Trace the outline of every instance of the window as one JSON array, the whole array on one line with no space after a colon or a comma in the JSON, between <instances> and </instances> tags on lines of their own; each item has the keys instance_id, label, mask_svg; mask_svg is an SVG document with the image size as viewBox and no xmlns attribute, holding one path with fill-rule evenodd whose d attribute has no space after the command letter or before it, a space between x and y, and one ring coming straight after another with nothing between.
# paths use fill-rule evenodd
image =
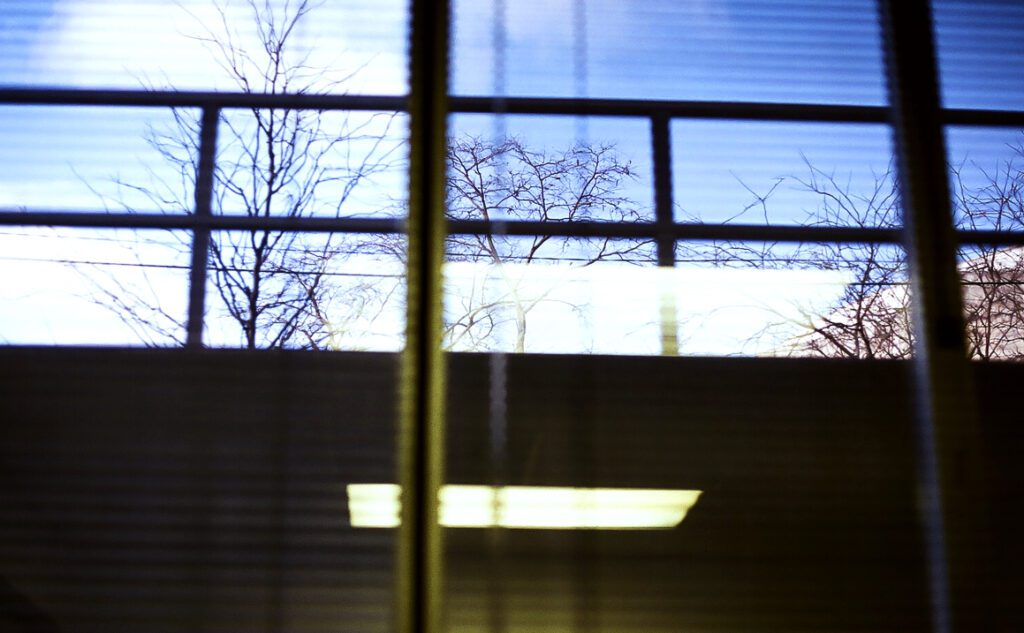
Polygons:
<instances>
[{"instance_id":1,"label":"window","mask_svg":"<svg viewBox=\"0 0 1024 633\"><path fill-rule=\"evenodd\" d=\"M0 244L0 409L6 504L0 518L0 565L21 618L71 631L218 628L379 631L698 630L925 630L949 619L959 630L1019 629L1016 474L1012 398L1019 365L966 361L1018 358L1018 133L1024 126L1007 59L1024 23L1009 4L934 2L934 38L925 2L453 2L448 24L432 3L344 2L91 3L12 3L0 40ZM938 46L937 70L921 42Z\"/></svg>"}]
</instances>

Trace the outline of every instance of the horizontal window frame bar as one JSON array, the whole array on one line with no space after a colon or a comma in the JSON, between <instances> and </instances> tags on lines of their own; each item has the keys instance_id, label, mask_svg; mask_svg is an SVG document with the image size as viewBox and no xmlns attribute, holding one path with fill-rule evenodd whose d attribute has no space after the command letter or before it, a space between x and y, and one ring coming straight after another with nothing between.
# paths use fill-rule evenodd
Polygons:
<instances>
[{"instance_id":1,"label":"horizontal window frame bar","mask_svg":"<svg viewBox=\"0 0 1024 633\"><path fill-rule=\"evenodd\" d=\"M941 120L945 126L1001 127L1024 127L1024 111L992 110L966 109L944 109L939 112Z\"/></svg>"},{"instance_id":2,"label":"horizontal window frame bar","mask_svg":"<svg viewBox=\"0 0 1024 633\"><path fill-rule=\"evenodd\" d=\"M539 236L586 238L641 238L655 240L669 233L674 241L708 241L721 240L777 242L900 243L903 230L890 228L755 225L741 224L698 224L678 223L667 226L654 222L622 224L607 222L564 222L454 220L448 222L448 233L455 235L482 235Z\"/></svg>"},{"instance_id":3,"label":"horizontal window frame bar","mask_svg":"<svg viewBox=\"0 0 1024 633\"><path fill-rule=\"evenodd\" d=\"M96 90L79 89L13 88L0 88L0 104L135 107L206 108L231 109L266 108L281 109L316 110L380 111L407 112L407 96L367 95L345 95L286 93L281 94L186 91Z\"/></svg>"},{"instance_id":4,"label":"horizontal window frame bar","mask_svg":"<svg viewBox=\"0 0 1024 633\"><path fill-rule=\"evenodd\" d=\"M678 223L668 226L654 222L635 223L449 220L446 233L456 235L544 236L578 238L633 238L656 239L669 233L674 240L724 240L798 242L896 243L901 241L902 229L879 227L840 227ZM0 210L0 226L57 226L73 228L107 228L187 230L198 228L213 230L275 230L300 232L379 233L386 234L406 232L406 219L366 218L261 217L218 215L203 218L191 215L180 215L84 212L28 212Z\"/></svg>"},{"instance_id":5,"label":"horizontal window frame bar","mask_svg":"<svg viewBox=\"0 0 1024 633\"><path fill-rule=\"evenodd\" d=\"M955 232L955 235L958 245L969 245L1003 247L1024 246L1024 231L971 230L967 231L960 230Z\"/></svg>"},{"instance_id":6,"label":"horizontal window frame bar","mask_svg":"<svg viewBox=\"0 0 1024 633\"><path fill-rule=\"evenodd\" d=\"M670 233L673 240L725 240L799 242L898 243L902 240L902 228L870 227L844 227L675 223L668 226L654 222L621 223L605 222L562 222L479 220L448 220L448 234L570 237L579 238L635 238L656 239ZM149 213L119 213L51 211L36 212L0 210L0 226L40 226L78 228L121 228L147 230L191 230L198 227L213 230L273 230L303 232L375 233L392 234L406 232L405 218L379 218L357 217L335 218L300 217L256 217L229 215L216 215L205 218L196 216ZM964 245L1024 246L1024 231L961 230L956 232L958 243Z\"/></svg>"},{"instance_id":7,"label":"horizontal window frame bar","mask_svg":"<svg viewBox=\"0 0 1024 633\"><path fill-rule=\"evenodd\" d=\"M391 233L404 233L406 229L406 219L346 217L342 218L294 217L257 217L226 215L199 216L146 213L54 212L28 212L0 210L0 226L40 226L82 228L108 228L186 230L200 229L219 230L268 230L306 232Z\"/></svg>"},{"instance_id":8,"label":"horizontal window frame bar","mask_svg":"<svg viewBox=\"0 0 1024 633\"><path fill-rule=\"evenodd\" d=\"M595 99L532 97L452 96L449 100L449 113L619 116L628 117L665 117L680 119L719 119L867 123L890 123L890 106L711 101L616 99ZM112 106L118 107L269 108L407 112L407 97L402 95L363 95L238 93L209 91L163 91L0 87L0 104L21 105ZM1024 111L955 108L941 110L942 120L949 125L997 126L1024 126Z\"/></svg>"},{"instance_id":9,"label":"horizontal window frame bar","mask_svg":"<svg viewBox=\"0 0 1024 633\"><path fill-rule=\"evenodd\" d=\"M673 119L713 119L869 123L889 123L889 110L887 106L867 106L820 104L711 101L678 101L658 100L498 97L450 97L450 112L455 113L599 116L644 117L667 117Z\"/></svg>"}]
</instances>

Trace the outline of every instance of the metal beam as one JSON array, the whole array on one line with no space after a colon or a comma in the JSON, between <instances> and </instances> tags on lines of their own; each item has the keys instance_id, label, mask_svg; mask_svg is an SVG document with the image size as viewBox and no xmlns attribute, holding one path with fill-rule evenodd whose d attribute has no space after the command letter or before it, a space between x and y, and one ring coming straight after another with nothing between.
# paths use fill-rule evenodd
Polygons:
<instances>
[{"instance_id":1,"label":"metal beam","mask_svg":"<svg viewBox=\"0 0 1024 633\"><path fill-rule=\"evenodd\" d=\"M666 116L672 118L760 120L822 122L885 123L889 120L887 109L880 106L863 106L701 101L670 101L648 100L508 97L501 99L501 113L509 114L578 115L639 117ZM467 113L491 113L497 111L496 99L492 97L451 97L450 108L452 112Z\"/></svg>"},{"instance_id":2,"label":"metal beam","mask_svg":"<svg viewBox=\"0 0 1024 633\"><path fill-rule=\"evenodd\" d=\"M258 93L183 91L60 89L56 88L0 88L0 103L7 104L41 105L154 107L233 108L270 108L323 110L404 111L407 104L405 97L397 96L280 93L276 94Z\"/></svg>"},{"instance_id":3,"label":"metal beam","mask_svg":"<svg viewBox=\"0 0 1024 633\"><path fill-rule=\"evenodd\" d=\"M203 346L202 337L205 313L205 302L208 258L210 247L210 229L204 226L195 226L193 230L193 239L190 268L188 316L186 331L186 347L199 348ZM217 131L220 119L220 110L214 107L203 109L201 121L199 151L194 198L194 218L207 219L212 216L212 204L216 153Z\"/></svg>"},{"instance_id":4,"label":"metal beam","mask_svg":"<svg viewBox=\"0 0 1024 633\"><path fill-rule=\"evenodd\" d=\"M982 230L980 231L963 231L957 232L956 237L958 243L962 245L978 245L998 247L1017 246L1024 246L1024 232L1020 231L1008 231Z\"/></svg>"},{"instance_id":5,"label":"metal beam","mask_svg":"<svg viewBox=\"0 0 1024 633\"><path fill-rule=\"evenodd\" d=\"M657 239L666 235L675 240L796 242L897 243L901 242L901 230L893 228L881 228L728 224L702 224L647 222L629 223L595 222L489 221L458 220L449 222L449 232L453 234L483 234L492 233L504 235L584 237Z\"/></svg>"},{"instance_id":6,"label":"metal beam","mask_svg":"<svg viewBox=\"0 0 1024 633\"><path fill-rule=\"evenodd\" d=\"M679 346L678 333L679 323L674 278L667 271L675 266L676 239L674 233L674 212L671 141L671 119L665 114L661 113L651 117L652 163L654 167L655 220L658 230L656 237L657 259L658 266L664 269L658 278L659 312L659 324L662 355L678 356Z\"/></svg>"},{"instance_id":7,"label":"metal beam","mask_svg":"<svg viewBox=\"0 0 1024 633\"><path fill-rule=\"evenodd\" d=\"M191 230L198 227L213 230L255 230L311 232L388 233L405 233L407 223L401 218L392 219L363 217L270 217L239 215L202 215L143 213L114 213L59 211L55 212L0 210L0 226L55 226L93 228L115 228L183 230Z\"/></svg>"},{"instance_id":8,"label":"metal beam","mask_svg":"<svg viewBox=\"0 0 1024 633\"><path fill-rule=\"evenodd\" d=\"M411 0L412 26L410 60L410 94L408 104L410 119L407 329L402 365L399 437L399 481L402 492L401 522L396 568L396 630L400 633L435 633L440 631L442 570L441 531L438 519L438 494L443 476L445 427L443 405L445 394L442 337L441 267L444 255L444 240L448 55L448 0Z\"/></svg>"},{"instance_id":9,"label":"metal beam","mask_svg":"<svg viewBox=\"0 0 1024 633\"><path fill-rule=\"evenodd\" d=\"M889 123L889 111L885 106L707 101L620 99L544 98L488 96L459 96L450 98L450 111L460 113L480 113L646 117L658 115L676 118L857 123ZM71 89L54 87L50 88L0 88L0 104L39 105L148 107L288 108L298 109L405 112L408 104L405 96L328 94L274 94L197 91ZM1024 112L1018 111L958 108L942 110L940 117L944 123L955 125L1023 127Z\"/></svg>"},{"instance_id":10,"label":"metal beam","mask_svg":"<svg viewBox=\"0 0 1024 633\"><path fill-rule=\"evenodd\" d=\"M957 237L954 230L931 16L928 0L884 0L881 5L890 98L892 105L913 303L914 351L913 373L918 461L919 503L927 561L934 630L939 633L993 630L985 580L987 568L987 485L971 373L966 353L961 291L956 262Z\"/></svg>"},{"instance_id":11,"label":"metal beam","mask_svg":"<svg viewBox=\"0 0 1024 633\"><path fill-rule=\"evenodd\" d=\"M900 243L902 232L894 228L756 225L752 224L704 224L639 222L635 223L454 220L446 223L451 234L498 234L503 235L654 239L668 235L671 239L794 242ZM62 226L66 227L189 230L202 227L212 230L257 230L321 232L376 233L384 234L405 233L408 223L402 218L345 217L257 217L242 215L215 215L202 217L184 214L68 212L0 210L0 226ZM963 243L1024 244L1024 232L961 232Z\"/></svg>"},{"instance_id":12,"label":"metal beam","mask_svg":"<svg viewBox=\"0 0 1024 633\"><path fill-rule=\"evenodd\" d=\"M947 109L941 111L940 115L943 122L948 125L978 126L987 127L1012 127L1017 128L1024 127L1024 111L1004 111L961 109Z\"/></svg>"}]
</instances>

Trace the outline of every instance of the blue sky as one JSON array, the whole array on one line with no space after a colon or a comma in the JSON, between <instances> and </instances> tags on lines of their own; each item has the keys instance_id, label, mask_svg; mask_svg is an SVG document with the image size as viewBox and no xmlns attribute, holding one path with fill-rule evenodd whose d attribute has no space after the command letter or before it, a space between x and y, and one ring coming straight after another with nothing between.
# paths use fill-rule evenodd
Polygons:
<instances>
[{"instance_id":1,"label":"blue sky","mask_svg":"<svg viewBox=\"0 0 1024 633\"><path fill-rule=\"evenodd\" d=\"M761 2L737 0L618 1L614 0L454 0L451 86L454 94L669 99L883 105L886 99L877 13L871 0ZM194 35L222 28L210 2L198 0L0 0L0 84L7 86L226 89L234 87ZM886 177L891 155L890 131L883 125L791 124L676 120L672 126L674 186L677 220L802 223L817 212L820 201L806 186L815 169L856 196ZM7 208L101 210L117 195L133 208L144 208L147 202L114 182L162 178L163 160L144 139L147 130L167 124L167 113L156 110L0 106L0 206ZM958 2L938 0L934 2L945 104L952 107L1024 109L1024 8L1015 2ZM402 95L406 90L406 0L326 0L294 35L298 51L346 93ZM552 152L578 141L613 144L639 177L623 192L649 211L653 200L648 123L640 119L461 115L451 118L452 133L485 136L504 131ZM983 182L986 168L1012 158L1021 131L956 129L949 132L951 158L964 164L967 181ZM54 337L60 323L33 329L39 318L11 308L0 314L5 339L14 342L131 342L129 334L108 324L107 335ZM358 191L351 212L393 213L403 196L404 180L399 172L382 175ZM66 232L28 239L39 259L95 254L96 234ZM52 321L53 305L75 285L47 266L9 261L6 275L54 282L35 312ZM236 3L227 3L228 30L242 45L251 45L253 25ZM10 306L37 293L22 282L3 295ZM183 292L182 273L170 273L176 293ZM401 120L390 132L398 141L405 132ZM773 193L765 205L755 204L768 190Z\"/></svg>"},{"instance_id":2,"label":"blue sky","mask_svg":"<svg viewBox=\"0 0 1024 633\"><path fill-rule=\"evenodd\" d=\"M877 22L870 0L771 3L746 1L618 2L614 0L589 0L583 21L577 19L573 0L557 0L549 2L504 2L506 93L514 95L845 103L881 104L884 100ZM453 91L464 94L491 93L498 52L492 48L495 0L464 0L455 2Z\"/></svg>"}]
</instances>

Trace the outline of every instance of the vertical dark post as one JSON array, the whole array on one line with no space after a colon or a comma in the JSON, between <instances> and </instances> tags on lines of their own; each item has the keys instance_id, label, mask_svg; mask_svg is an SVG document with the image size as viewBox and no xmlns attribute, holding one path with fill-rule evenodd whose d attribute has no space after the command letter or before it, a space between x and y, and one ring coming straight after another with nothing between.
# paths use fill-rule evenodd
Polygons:
<instances>
[{"instance_id":1,"label":"vertical dark post","mask_svg":"<svg viewBox=\"0 0 1024 633\"><path fill-rule=\"evenodd\" d=\"M678 323L674 281L669 270L675 265L675 240L673 228L674 223L671 158L670 118L663 113L652 115L651 122L652 156L654 172L655 220L658 228L657 237L657 260L660 271L658 279L660 303L660 316L659 320L661 331L662 355L678 355Z\"/></svg>"},{"instance_id":2,"label":"vertical dark post","mask_svg":"<svg viewBox=\"0 0 1024 633\"><path fill-rule=\"evenodd\" d=\"M190 267L190 287L186 341L186 346L190 348L199 348L203 346L202 337L205 310L205 299L210 230L208 221L212 214L213 181L215 164L217 132L220 110L217 106L205 106L201 114L198 172L196 179L192 255Z\"/></svg>"},{"instance_id":3,"label":"vertical dark post","mask_svg":"<svg viewBox=\"0 0 1024 633\"><path fill-rule=\"evenodd\" d=\"M402 357L399 478L403 493L397 562L397 633L434 633L440 630L442 569L441 534L438 519L438 493L443 475L444 399L441 304L441 266L443 259L445 228L444 224L449 10L447 0L411 0L412 27L410 61L410 177L408 229L407 314L406 347Z\"/></svg>"},{"instance_id":4,"label":"vertical dark post","mask_svg":"<svg viewBox=\"0 0 1024 633\"><path fill-rule=\"evenodd\" d=\"M902 200L913 297L914 350L913 375L918 446L919 500L927 559L935 632L991 630L985 605L987 566L987 489L970 364L966 356L962 300L956 263L956 241L950 200L945 142L941 119L937 68L930 11L928 0L883 0L881 6Z\"/></svg>"}]
</instances>

